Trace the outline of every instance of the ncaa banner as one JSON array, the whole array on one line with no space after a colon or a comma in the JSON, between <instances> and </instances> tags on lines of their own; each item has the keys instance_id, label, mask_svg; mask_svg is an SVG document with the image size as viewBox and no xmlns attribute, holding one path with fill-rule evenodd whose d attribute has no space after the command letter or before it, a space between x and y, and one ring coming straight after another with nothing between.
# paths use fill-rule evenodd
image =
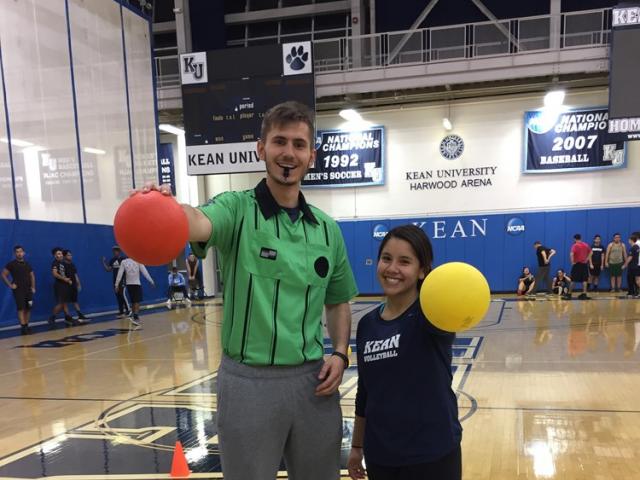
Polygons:
<instances>
[{"instance_id":1,"label":"ncaa banner","mask_svg":"<svg viewBox=\"0 0 640 480\"><path fill-rule=\"evenodd\" d=\"M524 173L571 172L626 167L625 143L608 135L608 108L592 108L559 112L552 114L545 110L525 112L524 165Z\"/></svg>"},{"instance_id":2,"label":"ncaa banner","mask_svg":"<svg viewBox=\"0 0 640 480\"><path fill-rule=\"evenodd\" d=\"M365 130L348 132L339 130L317 131L316 144L317 155L314 167L310 169L302 181L302 185L313 187L346 187L384 185L384 127L374 127Z\"/></svg>"}]
</instances>

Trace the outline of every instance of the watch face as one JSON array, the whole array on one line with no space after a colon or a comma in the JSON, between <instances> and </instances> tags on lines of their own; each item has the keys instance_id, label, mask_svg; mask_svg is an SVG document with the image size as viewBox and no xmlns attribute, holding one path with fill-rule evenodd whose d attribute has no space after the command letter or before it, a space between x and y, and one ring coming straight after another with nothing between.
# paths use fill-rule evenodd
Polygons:
<instances>
[{"instance_id":1,"label":"watch face","mask_svg":"<svg viewBox=\"0 0 640 480\"><path fill-rule=\"evenodd\" d=\"M441 141L440 146L440 152L443 157L449 160L453 160L459 158L462 154L464 150L464 141L460 136L451 134L447 136Z\"/></svg>"}]
</instances>

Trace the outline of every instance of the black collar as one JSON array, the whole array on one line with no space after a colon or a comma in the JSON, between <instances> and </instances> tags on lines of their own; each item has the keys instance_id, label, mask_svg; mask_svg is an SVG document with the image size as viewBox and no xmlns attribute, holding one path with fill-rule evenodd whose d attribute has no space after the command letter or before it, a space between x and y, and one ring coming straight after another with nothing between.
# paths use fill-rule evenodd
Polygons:
<instances>
[{"instance_id":1,"label":"black collar","mask_svg":"<svg viewBox=\"0 0 640 480\"><path fill-rule=\"evenodd\" d=\"M268 219L273 216L278 214L281 210L281 206L276 201L269 189L266 183L266 179L263 179L254 189L257 202L264 218ZM302 192L299 192L298 201L298 207L302 213L307 222L318 224L317 220L306 201Z\"/></svg>"}]
</instances>

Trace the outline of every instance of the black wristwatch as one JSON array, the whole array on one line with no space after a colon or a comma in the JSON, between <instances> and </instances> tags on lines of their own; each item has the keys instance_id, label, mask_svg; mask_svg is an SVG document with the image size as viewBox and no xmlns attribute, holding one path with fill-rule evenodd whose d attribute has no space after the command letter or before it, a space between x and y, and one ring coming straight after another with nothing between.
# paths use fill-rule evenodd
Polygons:
<instances>
[{"instance_id":1,"label":"black wristwatch","mask_svg":"<svg viewBox=\"0 0 640 480\"><path fill-rule=\"evenodd\" d=\"M342 359L344 363L345 367L344 366L345 370L348 368L350 363L349 360L348 356L340 352L335 351L330 355L335 356L336 356Z\"/></svg>"}]
</instances>

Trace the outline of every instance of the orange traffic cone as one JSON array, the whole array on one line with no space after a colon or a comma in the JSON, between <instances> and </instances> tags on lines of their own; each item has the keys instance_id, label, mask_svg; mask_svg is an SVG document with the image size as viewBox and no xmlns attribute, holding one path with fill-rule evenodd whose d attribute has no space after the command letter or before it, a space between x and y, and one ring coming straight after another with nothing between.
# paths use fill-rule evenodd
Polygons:
<instances>
[{"instance_id":1,"label":"orange traffic cone","mask_svg":"<svg viewBox=\"0 0 640 480\"><path fill-rule=\"evenodd\" d=\"M180 441L177 441L175 446L170 475L170 477L188 477L191 473Z\"/></svg>"}]
</instances>

